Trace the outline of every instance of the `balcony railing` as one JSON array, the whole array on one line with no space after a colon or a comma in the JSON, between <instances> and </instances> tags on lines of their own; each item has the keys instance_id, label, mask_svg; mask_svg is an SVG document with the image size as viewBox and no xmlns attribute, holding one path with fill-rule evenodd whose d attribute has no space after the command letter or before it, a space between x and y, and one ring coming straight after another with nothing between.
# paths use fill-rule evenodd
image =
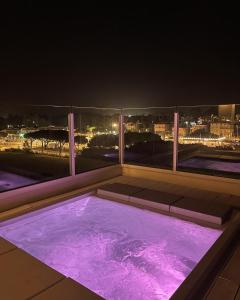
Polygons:
<instances>
[{"instance_id":1,"label":"balcony railing","mask_svg":"<svg viewBox=\"0 0 240 300\"><path fill-rule=\"evenodd\" d=\"M27 106L11 107L3 106L0 113L0 191L2 192L24 186L63 177L76 175L91 170L117 164L130 164L171 170L175 172L181 171L227 177L240 178L240 105L214 106L158 107L132 108L105 108L58 106Z\"/></svg>"}]
</instances>

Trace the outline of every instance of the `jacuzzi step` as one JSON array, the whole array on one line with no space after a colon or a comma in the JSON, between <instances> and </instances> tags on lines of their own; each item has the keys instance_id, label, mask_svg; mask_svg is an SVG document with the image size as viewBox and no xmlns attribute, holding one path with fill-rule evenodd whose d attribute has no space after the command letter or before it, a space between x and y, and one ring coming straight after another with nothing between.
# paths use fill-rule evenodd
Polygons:
<instances>
[{"instance_id":1,"label":"jacuzzi step","mask_svg":"<svg viewBox=\"0 0 240 300\"><path fill-rule=\"evenodd\" d=\"M132 196L130 196L129 200L134 203L140 204L142 205L146 205L150 207L159 209L170 212L170 205L174 203L182 198L182 196L174 194L172 194L156 190L146 189L145 189L136 193Z\"/></svg>"},{"instance_id":2,"label":"jacuzzi step","mask_svg":"<svg viewBox=\"0 0 240 300\"><path fill-rule=\"evenodd\" d=\"M174 204L170 206L170 212L200 220L209 222L221 225L226 219L229 215L231 211L231 207L227 205L215 201L211 201L204 199L200 199L202 200L197 199L184 197L183 199L177 200Z\"/></svg>"},{"instance_id":3,"label":"jacuzzi step","mask_svg":"<svg viewBox=\"0 0 240 300\"><path fill-rule=\"evenodd\" d=\"M130 185L126 184L118 183L115 183L111 184L107 184L102 186L97 189L97 193L98 195L111 197L118 198L124 200L129 200L129 197L133 195L142 190L143 190L143 188Z\"/></svg>"}]
</instances>

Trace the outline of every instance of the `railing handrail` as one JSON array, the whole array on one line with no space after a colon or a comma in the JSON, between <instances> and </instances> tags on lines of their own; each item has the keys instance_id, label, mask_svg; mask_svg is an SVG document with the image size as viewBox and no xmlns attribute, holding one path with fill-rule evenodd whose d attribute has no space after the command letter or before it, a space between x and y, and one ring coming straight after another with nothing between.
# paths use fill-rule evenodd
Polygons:
<instances>
[{"instance_id":1,"label":"railing handrail","mask_svg":"<svg viewBox=\"0 0 240 300\"><path fill-rule=\"evenodd\" d=\"M24 104L18 105L24 107L24 106L29 107L45 107L58 108L79 109L85 109L106 110L124 111L131 110L140 110L161 109L176 109L176 110L180 108L191 108L212 107L216 107L220 105L236 105L236 106L240 105L240 104L236 103L233 103L229 104L207 104L191 105L187 105L157 106L152 106L132 107L114 107L104 106L105 107L98 106L87 106L67 105L46 104Z\"/></svg>"}]
</instances>

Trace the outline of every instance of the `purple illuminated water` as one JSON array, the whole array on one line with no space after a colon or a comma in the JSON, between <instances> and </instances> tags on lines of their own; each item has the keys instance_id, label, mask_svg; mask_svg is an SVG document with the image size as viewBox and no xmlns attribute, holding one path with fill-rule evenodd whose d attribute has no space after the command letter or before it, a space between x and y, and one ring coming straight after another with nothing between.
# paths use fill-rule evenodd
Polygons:
<instances>
[{"instance_id":1,"label":"purple illuminated water","mask_svg":"<svg viewBox=\"0 0 240 300\"><path fill-rule=\"evenodd\" d=\"M43 262L67 276L72 278L107 299L168 299L174 292L221 233L222 231L211 229L163 215L102 199L94 196L90 196L83 199L78 198L74 201L52 209L40 211L36 214L28 214L23 218L19 218L10 223L2 224L0 228L0 235L31 254Z\"/></svg>"}]
</instances>

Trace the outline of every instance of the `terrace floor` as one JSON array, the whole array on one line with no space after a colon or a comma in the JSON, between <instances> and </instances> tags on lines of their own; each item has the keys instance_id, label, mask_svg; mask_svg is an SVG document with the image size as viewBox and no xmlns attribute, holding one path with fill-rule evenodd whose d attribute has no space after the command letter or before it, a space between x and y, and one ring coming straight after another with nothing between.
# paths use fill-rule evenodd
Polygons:
<instances>
[{"instance_id":1,"label":"terrace floor","mask_svg":"<svg viewBox=\"0 0 240 300\"><path fill-rule=\"evenodd\" d=\"M228 300L240 300L240 243L238 242L232 250L226 260L222 265L218 273L215 277L210 287L206 293L204 299L209 300L225 299Z\"/></svg>"},{"instance_id":2,"label":"terrace floor","mask_svg":"<svg viewBox=\"0 0 240 300\"><path fill-rule=\"evenodd\" d=\"M0 276L1 296L5 300L23 300L27 299L42 300L58 300L62 299L77 300L82 299L86 300L91 299L101 299L100 297L79 284L57 272L8 242L0 237L0 261L1 269ZM196 203L204 199L218 203L225 206L234 202L238 196L217 193L199 189L186 187L174 184L146 179L126 176L119 176L103 182L71 192L71 197L82 194L90 190L94 190L103 185L117 183L138 187L143 190L147 189L156 191L163 194L166 193L170 194L179 200L184 199L192 199ZM210 300L219 299L223 288L226 297L220 299L240 299L240 293L239 289L240 285L240 244L238 248L234 247L222 261L221 259L222 266L221 270L213 273L204 297L198 299L205 299ZM188 214L182 215L173 211L163 211L157 207L148 207L150 210L159 211L165 214L169 214L207 226L224 229L228 227L231 221L227 220L224 224L217 224L205 219L197 218ZM55 198L40 201L29 205L22 211L25 213L56 202ZM11 211L0 213L0 221L17 215L14 209ZM139 203L132 203L128 203L139 207L146 206ZM17 212L22 213L20 208ZM120 198L116 200L121 202ZM178 299L186 299L184 298L175 298ZM122 202L126 202L125 198Z\"/></svg>"}]
</instances>

